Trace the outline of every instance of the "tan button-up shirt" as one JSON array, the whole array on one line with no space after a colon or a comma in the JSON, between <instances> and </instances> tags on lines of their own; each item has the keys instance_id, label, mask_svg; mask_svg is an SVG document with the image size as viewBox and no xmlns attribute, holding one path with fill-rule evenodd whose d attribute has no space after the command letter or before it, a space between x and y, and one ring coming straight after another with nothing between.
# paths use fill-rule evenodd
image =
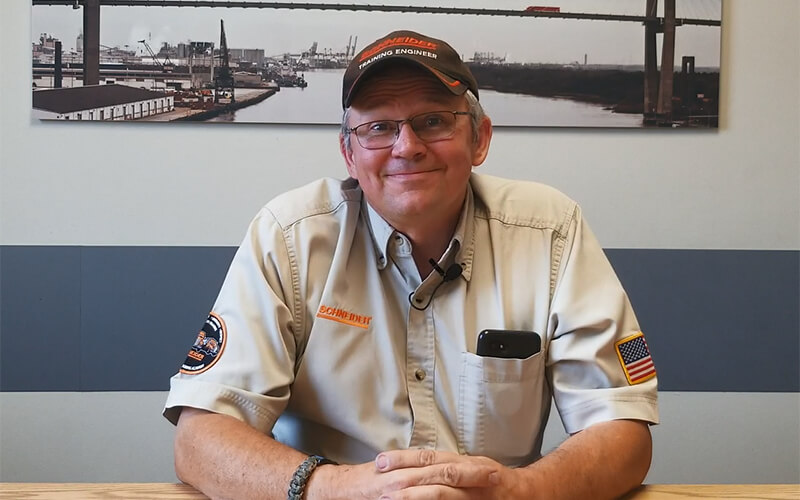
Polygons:
<instances>
[{"instance_id":1,"label":"tan button-up shirt","mask_svg":"<svg viewBox=\"0 0 800 500\"><path fill-rule=\"evenodd\" d=\"M576 432L596 422L622 418L658 422L655 371L628 298L575 203L548 186L473 174L462 214L448 250L437 261L442 270L458 263L464 272L447 282L437 271L421 280L412 256L410 240L392 228L367 204L356 182L325 179L277 197L258 214L236 254L209 319L179 374L173 376L164 415L175 423L181 406L197 407L234 416L296 448L344 463L368 462L381 450L417 447L488 456L506 465L524 465L539 458L544 427L553 398L568 433ZM478 334L485 329L528 330L542 336L541 351L525 359L483 357L475 354Z\"/></svg>"}]
</instances>

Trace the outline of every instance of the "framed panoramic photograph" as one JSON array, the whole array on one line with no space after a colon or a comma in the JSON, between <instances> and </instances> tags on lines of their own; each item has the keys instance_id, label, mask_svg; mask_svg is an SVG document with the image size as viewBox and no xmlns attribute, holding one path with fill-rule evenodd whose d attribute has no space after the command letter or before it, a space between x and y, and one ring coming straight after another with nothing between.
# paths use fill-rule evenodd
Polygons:
<instances>
[{"instance_id":1,"label":"framed panoramic photograph","mask_svg":"<svg viewBox=\"0 0 800 500\"><path fill-rule=\"evenodd\" d=\"M718 124L722 0L557 0L545 5L531 5L523 1L456 0L432 6L421 0L282 2L245 0L32 0L32 117L40 120L158 122L337 124L341 121L341 81L346 67L368 43L394 30L408 29L448 41L460 54L478 80L481 101L496 126L539 127L716 128Z\"/></svg>"}]
</instances>

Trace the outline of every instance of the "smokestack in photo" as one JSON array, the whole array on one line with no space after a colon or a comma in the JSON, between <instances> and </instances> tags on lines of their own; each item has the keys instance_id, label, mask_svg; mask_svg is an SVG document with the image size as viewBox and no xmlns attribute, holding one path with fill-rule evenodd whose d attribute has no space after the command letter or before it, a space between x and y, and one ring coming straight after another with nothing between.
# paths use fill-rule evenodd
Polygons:
<instances>
[{"instance_id":1,"label":"smokestack in photo","mask_svg":"<svg viewBox=\"0 0 800 500\"><path fill-rule=\"evenodd\" d=\"M62 76L62 41L55 41L54 50L54 73L53 88L62 88L63 77Z\"/></svg>"}]
</instances>

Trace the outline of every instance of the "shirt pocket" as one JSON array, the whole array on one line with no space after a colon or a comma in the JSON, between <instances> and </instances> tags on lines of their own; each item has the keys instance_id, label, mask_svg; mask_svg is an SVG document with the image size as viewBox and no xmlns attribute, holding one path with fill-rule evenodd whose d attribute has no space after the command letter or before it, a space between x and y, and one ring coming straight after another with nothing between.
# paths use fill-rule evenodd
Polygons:
<instances>
[{"instance_id":1,"label":"shirt pocket","mask_svg":"<svg viewBox=\"0 0 800 500\"><path fill-rule=\"evenodd\" d=\"M484 357L465 351L462 355L462 370L459 382L459 401L458 434L461 451L469 455L487 456L507 465L519 463L532 455L538 442L542 420L542 394L544 382L544 357L542 351L524 359L515 359Z\"/></svg>"}]
</instances>

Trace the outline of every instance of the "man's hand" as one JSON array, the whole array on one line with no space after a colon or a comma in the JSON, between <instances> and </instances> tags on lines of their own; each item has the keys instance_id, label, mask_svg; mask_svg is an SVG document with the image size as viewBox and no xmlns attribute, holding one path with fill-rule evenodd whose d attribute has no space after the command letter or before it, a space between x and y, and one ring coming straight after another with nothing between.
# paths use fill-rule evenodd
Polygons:
<instances>
[{"instance_id":1,"label":"man's hand","mask_svg":"<svg viewBox=\"0 0 800 500\"><path fill-rule=\"evenodd\" d=\"M380 453L374 462L354 466L324 467L312 476L308 498L316 498L313 488L318 484L336 485L332 497L370 500L461 499L487 500L515 498L512 489L519 488L519 479L515 471L485 457L472 457L432 450L397 450Z\"/></svg>"},{"instance_id":2,"label":"man's hand","mask_svg":"<svg viewBox=\"0 0 800 500\"><path fill-rule=\"evenodd\" d=\"M384 475L403 473L412 474L413 484L405 485L383 495L381 500L407 500L435 498L440 499L481 499L486 500L516 498L514 490L520 486L518 475L515 470L504 466L487 457L475 457L446 452L430 450L397 450L379 454L376 460L376 468Z\"/></svg>"}]
</instances>

